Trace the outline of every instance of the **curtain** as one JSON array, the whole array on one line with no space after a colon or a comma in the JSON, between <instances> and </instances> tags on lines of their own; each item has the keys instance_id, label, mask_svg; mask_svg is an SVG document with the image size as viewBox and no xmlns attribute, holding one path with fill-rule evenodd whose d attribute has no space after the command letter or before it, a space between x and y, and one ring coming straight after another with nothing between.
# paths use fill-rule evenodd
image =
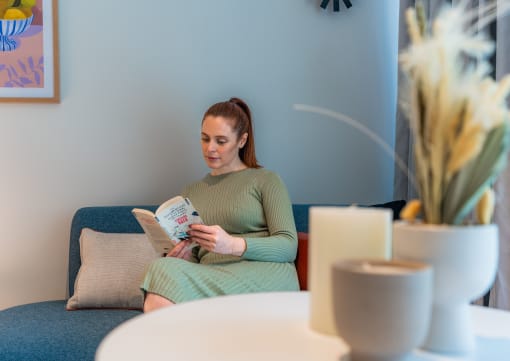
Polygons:
<instances>
[{"instance_id":1,"label":"curtain","mask_svg":"<svg viewBox=\"0 0 510 361\"><path fill-rule=\"evenodd\" d=\"M414 173L414 157L412 145L412 138L408 119L400 104L397 108L396 120L395 151L398 156L407 163L407 168L410 173ZM409 180L407 174L398 167L395 167L394 182L394 199L401 200L399 199L409 200L418 197L417 191ZM408 47L410 41L407 30L407 25L405 19L405 12L409 7L414 6L420 0L400 0L399 29L399 52ZM421 2L423 3L427 17L432 19L444 3L451 3L450 1L440 0L426 0ZM406 91L405 86L404 76L399 69L398 80L398 99L402 99L401 93Z\"/></svg>"},{"instance_id":2,"label":"curtain","mask_svg":"<svg viewBox=\"0 0 510 361\"><path fill-rule=\"evenodd\" d=\"M510 310L510 167L507 166L496 183L496 200L495 221L498 225L500 246L499 257L499 265L495 282L490 294L489 306L501 309ZM510 34L510 13L503 16L499 16L495 26L496 40L495 75L498 80L506 74L510 73L510 40L507 35ZM510 164L510 158L507 163Z\"/></svg>"},{"instance_id":3,"label":"curtain","mask_svg":"<svg viewBox=\"0 0 510 361\"><path fill-rule=\"evenodd\" d=\"M481 303L497 308L510 310L510 158L506 169L500 176L495 185L496 193L496 200L495 221L499 228L500 239L499 266L494 284L490 292ZM510 38L504 34L510 34L510 14L500 14L495 22L482 31L488 31L495 40L496 44L496 51L492 60L494 68L494 76L498 80L506 74L510 73ZM398 156L407 162L408 169L413 173L414 167L414 157L412 147L412 138L408 121L400 105L397 110L396 119L395 151ZM417 192L409 181L406 174L395 166L394 183L394 198L407 200L417 198ZM418 0L400 0L399 51L407 47L409 43L404 13L409 6L414 6ZM427 17L433 18L444 4L451 4L452 1L444 0L423 0ZM492 0L469 0L469 4L474 8L481 6ZM400 92L405 91L403 76L399 71L399 99L401 99ZM466 0L453 0L454 4Z\"/></svg>"}]
</instances>

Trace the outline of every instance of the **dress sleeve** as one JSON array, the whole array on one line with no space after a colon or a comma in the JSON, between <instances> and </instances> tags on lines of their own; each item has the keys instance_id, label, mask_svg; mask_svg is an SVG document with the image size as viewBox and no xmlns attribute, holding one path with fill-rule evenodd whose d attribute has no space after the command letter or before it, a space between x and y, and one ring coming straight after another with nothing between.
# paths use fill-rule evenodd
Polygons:
<instances>
[{"instance_id":1,"label":"dress sleeve","mask_svg":"<svg viewBox=\"0 0 510 361\"><path fill-rule=\"evenodd\" d=\"M242 258L257 261L280 262L292 262L295 260L297 251L297 236L290 198L286 186L278 175L272 172L259 183L262 205L266 220L269 236L265 237L244 237L247 248Z\"/></svg>"}]
</instances>

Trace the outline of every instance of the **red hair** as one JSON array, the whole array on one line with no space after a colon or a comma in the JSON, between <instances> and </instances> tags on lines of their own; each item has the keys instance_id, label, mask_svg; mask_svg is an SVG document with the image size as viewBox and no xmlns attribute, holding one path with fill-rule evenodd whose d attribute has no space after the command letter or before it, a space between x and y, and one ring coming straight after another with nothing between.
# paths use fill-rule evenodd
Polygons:
<instances>
[{"instance_id":1,"label":"red hair","mask_svg":"<svg viewBox=\"0 0 510 361\"><path fill-rule=\"evenodd\" d=\"M214 104L205 112L202 123L207 116L221 116L231 121L232 128L237 136L237 141L245 132L248 136L245 144L239 151L239 156L242 162L249 168L261 168L261 166L256 159L251 112L247 104L241 99L233 97L226 101Z\"/></svg>"}]
</instances>

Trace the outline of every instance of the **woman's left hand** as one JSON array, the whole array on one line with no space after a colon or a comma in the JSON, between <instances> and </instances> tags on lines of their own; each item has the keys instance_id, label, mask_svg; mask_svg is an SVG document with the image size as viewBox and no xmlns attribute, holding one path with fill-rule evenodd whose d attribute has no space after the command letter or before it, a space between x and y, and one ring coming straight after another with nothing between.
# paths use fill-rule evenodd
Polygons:
<instances>
[{"instance_id":1,"label":"woman's left hand","mask_svg":"<svg viewBox=\"0 0 510 361\"><path fill-rule=\"evenodd\" d=\"M230 254L240 256L243 254L246 248L246 243L244 239L239 237L234 237L229 234L219 226L217 225L210 226L201 224L194 224L190 226L189 236L191 240L199 244L203 248L209 251L221 254Z\"/></svg>"},{"instance_id":2,"label":"woman's left hand","mask_svg":"<svg viewBox=\"0 0 510 361\"><path fill-rule=\"evenodd\" d=\"M183 240L175 245L172 249L166 256L167 257L171 257L180 258L189 261L191 258L192 253L191 248L191 241L189 240Z\"/></svg>"}]
</instances>

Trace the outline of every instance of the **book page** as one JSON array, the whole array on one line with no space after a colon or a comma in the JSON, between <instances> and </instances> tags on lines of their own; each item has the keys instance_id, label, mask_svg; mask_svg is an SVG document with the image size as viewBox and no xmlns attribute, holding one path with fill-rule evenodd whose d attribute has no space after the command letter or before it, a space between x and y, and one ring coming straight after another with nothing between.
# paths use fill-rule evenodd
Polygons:
<instances>
[{"instance_id":1,"label":"book page","mask_svg":"<svg viewBox=\"0 0 510 361\"><path fill-rule=\"evenodd\" d=\"M157 215L166 209L171 207L174 204L178 204L183 202L184 200L184 198L182 196L178 195L166 201L159 206L155 212L156 216Z\"/></svg>"},{"instance_id":2,"label":"book page","mask_svg":"<svg viewBox=\"0 0 510 361\"><path fill-rule=\"evenodd\" d=\"M156 219L155 215L151 212L147 210L143 209L138 209L136 208L132 210L132 213L135 217L139 223L150 241L155 249L159 253L168 253L173 247L175 243L170 238L166 232L161 226Z\"/></svg>"}]
</instances>

